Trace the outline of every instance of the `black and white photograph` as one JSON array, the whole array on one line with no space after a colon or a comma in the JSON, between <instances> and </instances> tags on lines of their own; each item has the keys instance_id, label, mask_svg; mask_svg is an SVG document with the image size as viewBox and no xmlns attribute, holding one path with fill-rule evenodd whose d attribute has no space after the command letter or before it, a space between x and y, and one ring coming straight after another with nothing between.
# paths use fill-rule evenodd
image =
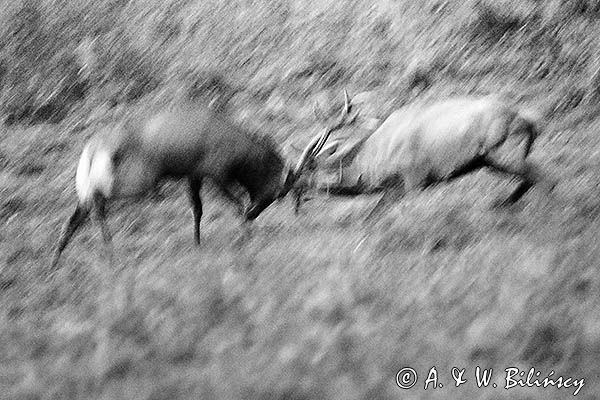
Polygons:
<instances>
[{"instance_id":1,"label":"black and white photograph","mask_svg":"<svg viewBox=\"0 0 600 400\"><path fill-rule=\"evenodd\" d=\"M599 399L600 391L600 0L0 0L0 399L15 400L526 400Z\"/></svg>"}]
</instances>

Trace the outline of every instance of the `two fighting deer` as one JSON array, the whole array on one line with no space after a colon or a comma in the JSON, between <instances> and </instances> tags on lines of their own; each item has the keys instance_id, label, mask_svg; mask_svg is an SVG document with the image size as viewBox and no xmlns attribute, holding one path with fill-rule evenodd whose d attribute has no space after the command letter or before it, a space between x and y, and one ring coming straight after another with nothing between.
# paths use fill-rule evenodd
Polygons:
<instances>
[{"instance_id":1,"label":"two fighting deer","mask_svg":"<svg viewBox=\"0 0 600 400\"><path fill-rule=\"evenodd\" d=\"M352 106L345 91L345 105L338 120L312 139L305 148L295 167L291 168L272 141L249 132L232 123L223 115L214 111L187 106L175 111L164 112L150 118L131 120L105 129L87 143L81 155L76 175L76 188L79 202L64 227L50 267L55 269L61 254L75 232L94 208L106 246L111 242L111 236L107 227L105 206L108 201L148 195L165 179L187 179L194 220L194 239L199 244L202 207L200 191L204 178L213 181L226 197L241 207L241 200L230 191L232 185L239 185L247 191L251 202L244 214L245 221L253 220L274 201L283 197L291 190L295 191L297 208L307 183L301 177L319 170L340 171L337 180L329 189L333 192L367 193L382 190L386 193L392 193L391 187L403 187L402 193L440 181L452 179L483 167L522 178L522 182L508 200L513 203L535 184L548 182L535 166L526 159L537 133L536 120L504 102L491 97L479 98L458 98L429 105L407 106L396 111L373 133L344 148L339 140L325 146L331 133L355 122L359 112L350 112ZM520 162L515 166L503 163L494 157L494 153L511 135L525 135L526 143Z\"/></svg>"}]
</instances>

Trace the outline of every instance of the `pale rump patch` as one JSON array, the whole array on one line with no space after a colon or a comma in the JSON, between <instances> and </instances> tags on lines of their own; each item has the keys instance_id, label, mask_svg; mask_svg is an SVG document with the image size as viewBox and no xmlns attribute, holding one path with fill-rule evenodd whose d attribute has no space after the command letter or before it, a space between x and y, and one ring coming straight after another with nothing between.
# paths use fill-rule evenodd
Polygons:
<instances>
[{"instance_id":1,"label":"pale rump patch","mask_svg":"<svg viewBox=\"0 0 600 400\"><path fill-rule=\"evenodd\" d=\"M95 193L101 193L104 197L109 198L112 192L113 176L111 157L109 152L103 149L96 149L93 151L89 143L85 147L80 158L76 174L76 190L81 204L87 207L91 207L93 199Z\"/></svg>"}]
</instances>

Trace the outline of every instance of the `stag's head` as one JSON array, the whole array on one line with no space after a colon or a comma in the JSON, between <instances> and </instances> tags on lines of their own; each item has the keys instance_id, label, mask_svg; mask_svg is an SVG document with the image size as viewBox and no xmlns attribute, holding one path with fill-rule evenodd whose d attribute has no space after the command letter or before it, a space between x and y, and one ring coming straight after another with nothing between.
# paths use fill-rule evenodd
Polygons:
<instances>
[{"instance_id":1,"label":"stag's head","mask_svg":"<svg viewBox=\"0 0 600 400\"><path fill-rule=\"evenodd\" d=\"M295 202L295 212L297 213L301 204L304 193L308 186L308 180L315 171L317 166L316 159L317 155L322 151L327 141L332 133L346 126L353 124L357 118L359 113L358 111L353 112L352 105L346 90L344 90L344 105L340 115L335 120L333 123L327 125L321 133L312 138L303 151L298 161L294 167L290 169L285 180L283 194L292 191ZM316 116L318 120L322 119L320 113L318 104L315 103L314 110Z\"/></svg>"}]
</instances>

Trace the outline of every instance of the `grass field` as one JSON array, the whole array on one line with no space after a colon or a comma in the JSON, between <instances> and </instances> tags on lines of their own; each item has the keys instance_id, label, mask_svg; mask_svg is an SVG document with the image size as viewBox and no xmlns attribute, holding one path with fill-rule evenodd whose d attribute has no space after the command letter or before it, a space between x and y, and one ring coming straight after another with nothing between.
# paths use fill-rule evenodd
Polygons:
<instances>
[{"instance_id":1,"label":"grass field","mask_svg":"<svg viewBox=\"0 0 600 400\"><path fill-rule=\"evenodd\" d=\"M491 399L567 399L577 388L506 387L506 368L534 369L540 381L550 374L585 381L576 398L600 398L600 246L596 243L600 234L600 106L600 4L596 1L391 1L193 1L105 0L88 2L27 1L3 2L0 54L1 110L6 123L0 129L0 398L13 399ZM392 109L415 99L434 99L456 94L499 93L540 113L545 126L530 156L560 181L552 199L534 189L512 208L495 209L492 202L508 194L516 184L484 171L407 196L373 225L361 221L378 197L315 198L295 217L290 198L270 206L255 222L250 239L238 241L241 221L231 206L206 187L201 247L194 246L191 211L183 184L166 184L161 199L111 208L109 224L113 232L118 268L110 268L104 259L98 227L88 224L65 251L60 270L48 281L44 275L61 226L75 205L74 172L83 144L103 123L143 108L158 107L205 94L204 82L217 71L237 91L226 105L237 121L274 137L280 144L301 146L322 127L312 116L313 101L335 113L344 86L353 94L372 90L371 101L363 105L365 115L385 117ZM395 374L405 366L416 369L419 382L411 389L398 388ZM475 368L494 369L490 387L476 387ZM78 46L91 41L96 58L72 57ZM450 370L464 367L467 382L456 388ZM443 387L423 389L433 366ZM78 90L84 69L86 91Z\"/></svg>"}]
</instances>

